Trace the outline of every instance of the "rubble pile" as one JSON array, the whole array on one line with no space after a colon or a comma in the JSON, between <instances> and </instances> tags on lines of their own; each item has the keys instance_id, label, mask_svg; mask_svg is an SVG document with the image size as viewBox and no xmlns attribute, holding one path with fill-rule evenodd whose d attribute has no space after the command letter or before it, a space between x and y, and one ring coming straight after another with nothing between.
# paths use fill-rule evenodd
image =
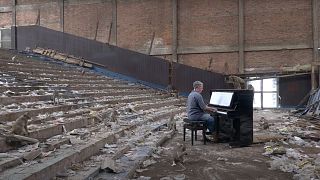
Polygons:
<instances>
[{"instance_id":1,"label":"rubble pile","mask_svg":"<svg viewBox=\"0 0 320 180\"><path fill-rule=\"evenodd\" d=\"M134 171L146 156L150 155L153 150L160 145L161 140L173 135L175 131L168 128L167 125L172 114L179 116L186 111L182 104L186 100L174 97L170 94L152 89L140 84L136 84L99 75L85 66L63 65L52 60L43 61L36 57L21 55L1 50L0 63L0 179L5 179L9 177L15 179L38 179L59 178L80 179L97 176L101 171L106 172L112 171L108 176L130 177ZM26 133L20 134L12 130L14 126Z\"/></svg>"},{"instance_id":2,"label":"rubble pile","mask_svg":"<svg viewBox=\"0 0 320 180\"><path fill-rule=\"evenodd\" d=\"M270 169L275 170L280 170L284 172L289 172L294 174L293 178L301 180L306 179L320 179L320 139L319 126L318 122L302 118L289 115L291 112L281 112L279 110L265 110L256 114L257 118L264 122L268 122L269 126L266 130L265 123L258 123L256 129L257 132L273 133L279 135L280 138L271 140L265 143L263 155L270 157ZM279 112L274 113L275 111L279 111Z\"/></svg>"}]
</instances>

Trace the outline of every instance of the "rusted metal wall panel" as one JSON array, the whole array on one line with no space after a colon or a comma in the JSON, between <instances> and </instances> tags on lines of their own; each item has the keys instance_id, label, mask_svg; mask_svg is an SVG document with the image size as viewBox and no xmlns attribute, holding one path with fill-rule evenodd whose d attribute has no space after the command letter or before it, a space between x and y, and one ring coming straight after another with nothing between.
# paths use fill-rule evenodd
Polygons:
<instances>
[{"instance_id":1,"label":"rusted metal wall panel","mask_svg":"<svg viewBox=\"0 0 320 180\"><path fill-rule=\"evenodd\" d=\"M222 89L226 88L226 85L224 81L224 76L221 74L216 73L207 71L201 69L188 66L182 64L174 63L173 82L173 87L177 89L179 92L183 92L188 93L193 89L192 85L194 81L198 80L204 83L204 89L202 94L206 102L208 103L210 96L210 89Z\"/></svg>"},{"instance_id":2,"label":"rusted metal wall panel","mask_svg":"<svg viewBox=\"0 0 320 180\"><path fill-rule=\"evenodd\" d=\"M308 94L311 89L311 79L310 75L300 75L302 76L289 77L285 77L279 78L279 95L281 99L280 100L280 107L293 107L297 106L304 96Z\"/></svg>"},{"instance_id":3,"label":"rusted metal wall panel","mask_svg":"<svg viewBox=\"0 0 320 180\"><path fill-rule=\"evenodd\" d=\"M149 56L135 52L91 40L60 32L37 26L26 26L24 27L18 27L17 34L18 50L23 50L27 47L33 48L37 46L40 47L54 49L61 52L81 57L95 63L103 65L107 70L122 74L144 81L164 86L168 86L168 78L169 62L158 58Z\"/></svg>"},{"instance_id":4,"label":"rusted metal wall panel","mask_svg":"<svg viewBox=\"0 0 320 180\"><path fill-rule=\"evenodd\" d=\"M39 47L54 49L58 51L86 59L94 63L100 64L108 70L135 78L147 82L162 86L164 88L169 85L169 62L163 59L146 55L99 42L68 34L38 26L25 26L17 28L17 46L18 50L23 50L27 47L33 48L38 46ZM224 78L222 74L211 72L181 64L175 63L173 65L174 69L172 83L173 87L179 91L185 94L189 93L192 89L192 83L197 80L203 81L205 85L203 95L208 102L210 89L220 89L225 88Z\"/></svg>"}]
</instances>

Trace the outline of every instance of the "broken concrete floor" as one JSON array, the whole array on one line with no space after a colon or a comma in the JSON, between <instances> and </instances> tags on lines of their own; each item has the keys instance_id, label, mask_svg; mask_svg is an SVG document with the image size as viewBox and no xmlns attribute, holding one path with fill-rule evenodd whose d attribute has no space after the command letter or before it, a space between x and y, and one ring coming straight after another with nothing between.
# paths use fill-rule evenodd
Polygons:
<instances>
[{"instance_id":1,"label":"broken concrete floor","mask_svg":"<svg viewBox=\"0 0 320 180\"><path fill-rule=\"evenodd\" d=\"M211 179L223 180L236 179L241 179L245 180L250 179L277 179L281 180L286 179L320 179L320 145L319 139L308 139L302 135L313 133L317 133L317 125L311 125L307 128L299 126L305 119L299 118L289 115L289 111L277 110L254 110L254 135L255 143L249 147L237 148L230 148L227 143L209 143L203 146L202 138L199 134L195 146L191 146L190 131L185 142L183 142L183 135L180 130L172 140L168 141L166 145L160 149L161 153L151 158L155 163L146 167L142 167L136 171L135 178L140 179ZM184 167L177 165L172 167L172 151L178 143L185 143L187 150L186 161L182 164ZM266 126L262 121L268 122L268 129ZM304 138L299 138L298 134L300 134Z\"/></svg>"},{"instance_id":2,"label":"broken concrete floor","mask_svg":"<svg viewBox=\"0 0 320 180\"><path fill-rule=\"evenodd\" d=\"M129 177L140 162L136 155L144 159L150 154L152 148L160 145L163 138L167 139L167 134L172 132L166 125L170 116L185 112L185 107L181 104L186 100L175 98L169 93L157 90L141 85L100 75L89 69L57 63L53 60L43 61L38 58L0 50L0 157L0 179L47 179L58 178L77 179L92 178L98 174L101 164L104 163L102 167L107 168L110 158L118 161L130 157L131 164L127 166L122 177ZM30 118L27 122L28 137L20 138L19 145L7 141L12 134L10 130L18 118L27 112ZM36 140L30 145L25 145L26 138ZM141 149L147 149L147 155L140 155Z\"/></svg>"},{"instance_id":3,"label":"broken concrete floor","mask_svg":"<svg viewBox=\"0 0 320 180\"><path fill-rule=\"evenodd\" d=\"M319 179L320 160L319 155L320 137L318 120L308 120L291 116L286 111L278 110L255 110L254 115L254 144L250 147L231 149L225 143L202 145L201 135L195 145L191 146L189 131L186 143L188 153L186 162L181 165L172 166L172 148L178 143L182 143L182 120L185 115L185 98L176 98L165 92L160 92L141 85L117 80L99 75L86 69L58 64L11 53L7 54L1 52L0 63L0 125L1 133L8 134L13 123L18 117L28 111L32 117L28 123L29 137L37 139L40 143L19 147L6 147L6 141L2 138L0 142L0 179L104 179L127 179L133 177L143 179L274 179ZM174 118L178 126L178 131L171 141L172 129L168 128L172 114L177 114ZM116 173L110 173L105 170L112 168ZM164 141L169 139L166 144L160 147Z\"/></svg>"},{"instance_id":4,"label":"broken concrete floor","mask_svg":"<svg viewBox=\"0 0 320 180\"><path fill-rule=\"evenodd\" d=\"M288 179L292 179L292 174L282 172L278 170L270 170L268 162L269 158L262 155L264 151L263 144L257 144L250 147L238 148L230 149L228 144L222 143L215 144L210 142L206 145L199 141L193 146L187 142L187 149L188 153L186 157L186 162L182 164L186 169L184 170L180 165L172 166L171 150L177 143L181 143L183 140L182 135L180 134L169 142L164 149L159 159L154 159L158 162L148 167L142 167L141 173L137 173L137 177L141 176L152 177L151 179L199 179L210 180L215 179L219 180L240 179L246 180L251 179L276 179L281 180Z\"/></svg>"}]
</instances>

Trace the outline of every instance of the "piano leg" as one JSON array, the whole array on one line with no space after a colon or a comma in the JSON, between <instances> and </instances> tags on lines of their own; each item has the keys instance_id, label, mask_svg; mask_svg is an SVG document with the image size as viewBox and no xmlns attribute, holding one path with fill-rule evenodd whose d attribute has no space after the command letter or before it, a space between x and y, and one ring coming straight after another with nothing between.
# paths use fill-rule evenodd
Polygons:
<instances>
[{"instance_id":1,"label":"piano leg","mask_svg":"<svg viewBox=\"0 0 320 180\"><path fill-rule=\"evenodd\" d=\"M233 119L233 128L234 132L233 137L233 141L238 141L236 142L240 141L240 119L236 118L237 119Z\"/></svg>"},{"instance_id":2,"label":"piano leg","mask_svg":"<svg viewBox=\"0 0 320 180\"><path fill-rule=\"evenodd\" d=\"M244 133L243 129L241 127L241 120L238 118L234 119L233 120L233 131L234 129L233 137L233 141L228 144L233 148L238 147L244 147L250 145L251 143L243 137L243 133Z\"/></svg>"},{"instance_id":3,"label":"piano leg","mask_svg":"<svg viewBox=\"0 0 320 180\"><path fill-rule=\"evenodd\" d=\"M191 138L192 146L194 144L194 140L193 139L194 135L194 131L192 129L191 132Z\"/></svg>"},{"instance_id":4,"label":"piano leg","mask_svg":"<svg viewBox=\"0 0 320 180\"><path fill-rule=\"evenodd\" d=\"M206 128L202 130L203 140L204 141L204 145L206 145L206 133L205 135L206 132Z\"/></svg>"},{"instance_id":5,"label":"piano leg","mask_svg":"<svg viewBox=\"0 0 320 180\"><path fill-rule=\"evenodd\" d=\"M186 128L184 124L183 132L184 130L183 135L183 141L185 141Z\"/></svg>"},{"instance_id":6,"label":"piano leg","mask_svg":"<svg viewBox=\"0 0 320 180\"><path fill-rule=\"evenodd\" d=\"M220 126L220 122L219 124L220 119L218 115L217 115L213 118L215 118L215 134L219 142L219 136Z\"/></svg>"}]
</instances>

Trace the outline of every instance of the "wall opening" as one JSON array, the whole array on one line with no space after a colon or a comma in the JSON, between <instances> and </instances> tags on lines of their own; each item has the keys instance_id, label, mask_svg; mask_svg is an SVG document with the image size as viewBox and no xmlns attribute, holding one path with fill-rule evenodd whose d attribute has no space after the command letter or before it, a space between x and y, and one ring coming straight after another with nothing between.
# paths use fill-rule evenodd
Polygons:
<instances>
[{"instance_id":1,"label":"wall opening","mask_svg":"<svg viewBox=\"0 0 320 180\"><path fill-rule=\"evenodd\" d=\"M254 88L254 96L253 107L258 108L278 108L279 106L279 100L278 83L278 79L276 78L269 78L267 79L250 80L249 79L248 84L251 84ZM256 78L251 78L254 79Z\"/></svg>"},{"instance_id":2,"label":"wall opening","mask_svg":"<svg viewBox=\"0 0 320 180\"><path fill-rule=\"evenodd\" d=\"M9 28L0 28L0 48L9 49L11 49L11 29Z\"/></svg>"}]
</instances>

